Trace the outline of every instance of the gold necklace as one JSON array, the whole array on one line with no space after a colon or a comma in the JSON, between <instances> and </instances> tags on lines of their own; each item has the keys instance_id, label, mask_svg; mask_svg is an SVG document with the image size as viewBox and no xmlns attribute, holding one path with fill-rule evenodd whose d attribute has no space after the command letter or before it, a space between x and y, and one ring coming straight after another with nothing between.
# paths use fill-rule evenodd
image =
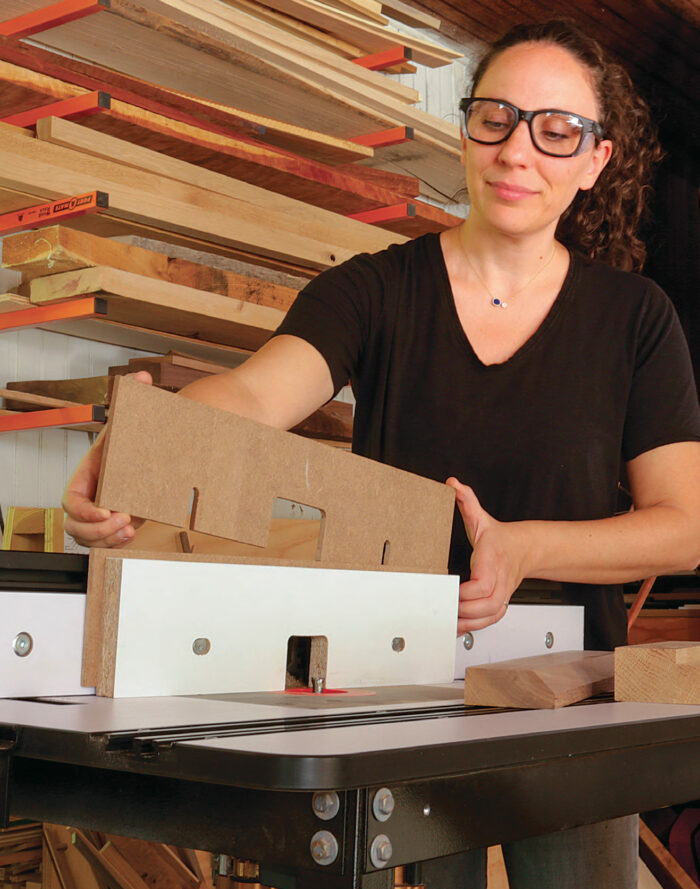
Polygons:
<instances>
[{"instance_id":1,"label":"gold necklace","mask_svg":"<svg viewBox=\"0 0 700 889\"><path fill-rule=\"evenodd\" d=\"M464 254L467 261L471 268L489 296L491 305L496 308L507 308L509 304L507 301L493 295L489 288L473 264L466 250ZM537 271L527 282L511 294L510 299L514 298L532 284L535 280L548 266L551 262L556 251L556 242L555 242L550 256L544 266Z\"/></svg>"}]
</instances>

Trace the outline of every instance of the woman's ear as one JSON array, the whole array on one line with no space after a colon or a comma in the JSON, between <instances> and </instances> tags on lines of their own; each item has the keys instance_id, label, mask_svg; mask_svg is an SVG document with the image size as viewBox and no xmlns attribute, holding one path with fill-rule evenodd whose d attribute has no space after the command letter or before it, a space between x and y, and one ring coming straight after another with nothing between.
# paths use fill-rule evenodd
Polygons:
<instances>
[{"instance_id":1,"label":"woman's ear","mask_svg":"<svg viewBox=\"0 0 700 889\"><path fill-rule=\"evenodd\" d=\"M595 147L591 155L590 162L588 168L585 172L579 187L582 190L588 190L592 188L600 174L611 158L613 150L613 144L611 140L601 140Z\"/></svg>"}]
</instances>

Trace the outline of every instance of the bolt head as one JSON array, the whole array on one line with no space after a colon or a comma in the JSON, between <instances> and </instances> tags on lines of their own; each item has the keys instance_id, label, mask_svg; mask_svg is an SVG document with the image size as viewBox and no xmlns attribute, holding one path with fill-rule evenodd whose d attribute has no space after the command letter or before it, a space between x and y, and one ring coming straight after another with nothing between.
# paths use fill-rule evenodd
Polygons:
<instances>
[{"instance_id":1,"label":"bolt head","mask_svg":"<svg viewBox=\"0 0 700 889\"><path fill-rule=\"evenodd\" d=\"M391 841L386 835L380 834L374 838L370 848L370 859L373 865L378 868L384 867L390 860L393 854L393 849Z\"/></svg>"},{"instance_id":2,"label":"bolt head","mask_svg":"<svg viewBox=\"0 0 700 889\"><path fill-rule=\"evenodd\" d=\"M545 636L545 646L549 649L553 648L554 642L554 636L552 632L547 632Z\"/></svg>"},{"instance_id":3,"label":"bolt head","mask_svg":"<svg viewBox=\"0 0 700 889\"><path fill-rule=\"evenodd\" d=\"M465 650L469 651L473 648L474 644L474 635L470 632L466 632L463 637L463 645Z\"/></svg>"},{"instance_id":4,"label":"bolt head","mask_svg":"<svg viewBox=\"0 0 700 889\"><path fill-rule=\"evenodd\" d=\"M395 801L392 793L389 788L383 787L378 790L375 794L372 801L372 810L375 818L379 821L386 821L393 813L395 806Z\"/></svg>"},{"instance_id":5,"label":"bolt head","mask_svg":"<svg viewBox=\"0 0 700 889\"><path fill-rule=\"evenodd\" d=\"M338 794L333 791L315 793L312 798L312 808L316 816L322 820L328 821L335 817L338 813L340 808L340 800Z\"/></svg>"},{"instance_id":6,"label":"bolt head","mask_svg":"<svg viewBox=\"0 0 700 889\"><path fill-rule=\"evenodd\" d=\"M337 858L339 849L337 841L333 834L326 830L315 833L310 842L310 852L313 859L316 863L323 866L327 866L333 863Z\"/></svg>"},{"instance_id":7,"label":"bolt head","mask_svg":"<svg viewBox=\"0 0 700 889\"><path fill-rule=\"evenodd\" d=\"M28 632L19 632L14 639L12 647L16 655L20 657L25 657L29 655L33 648L33 638Z\"/></svg>"}]
</instances>

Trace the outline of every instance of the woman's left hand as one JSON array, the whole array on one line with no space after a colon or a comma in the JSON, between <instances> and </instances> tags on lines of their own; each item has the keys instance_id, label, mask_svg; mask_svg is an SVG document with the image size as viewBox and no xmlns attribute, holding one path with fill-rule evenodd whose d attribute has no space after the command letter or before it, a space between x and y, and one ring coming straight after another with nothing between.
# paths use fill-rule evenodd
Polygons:
<instances>
[{"instance_id":1,"label":"woman's left hand","mask_svg":"<svg viewBox=\"0 0 700 889\"><path fill-rule=\"evenodd\" d=\"M496 520L484 510L472 489L462 484L456 478L449 478L446 483L455 489L458 507L462 516L468 538L473 548L470 579L461 584L458 617L458 634L481 629L498 621L505 615L511 595L522 581L525 550L521 537L517 532L517 523L504 523Z\"/></svg>"}]
</instances>

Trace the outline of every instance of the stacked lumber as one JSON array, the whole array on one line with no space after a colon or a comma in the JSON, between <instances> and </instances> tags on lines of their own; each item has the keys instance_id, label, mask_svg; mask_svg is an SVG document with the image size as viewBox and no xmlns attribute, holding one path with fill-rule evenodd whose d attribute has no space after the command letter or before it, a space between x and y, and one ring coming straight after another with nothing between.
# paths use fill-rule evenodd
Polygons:
<instances>
[{"instance_id":1,"label":"stacked lumber","mask_svg":"<svg viewBox=\"0 0 700 889\"><path fill-rule=\"evenodd\" d=\"M9 827L0 830L0 889L38 889L41 883L42 839L41 824L19 820L11 820Z\"/></svg>"},{"instance_id":2,"label":"stacked lumber","mask_svg":"<svg viewBox=\"0 0 700 889\"><path fill-rule=\"evenodd\" d=\"M49 824L43 824L44 850L44 871L42 889L65 889L68 885L85 889L101 889L105 885L118 889L147 889L154 886L166 886L170 889L213 889L213 876L209 853L112 835Z\"/></svg>"},{"instance_id":3,"label":"stacked lumber","mask_svg":"<svg viewBox=\"0 0 700 889\"><path fill-rule=\"evenodd\" d=\"M250 0L142 0L135 2L114 1L105 12L62 25L34 37L41 49L56 50L130 78L155 84L160 93L180 94L244 119L265 109L267 116L289 126L308 128L333 139L356 140L389 128L410 127L410 139L376 154L377 165L399 160L412 166L414 174L443 194L452 194L460 184L458 128L411 106L420 98L416 92L370 68L372 60L347 57L402 48L405 56L423 65L448 65L459 54L385 28L386 20L374 13L342 10L315 0L277 0L274 11ZM5 0L5 15L20 15L41 6L40 0ZM316 39L309 39L308 27L317 28ZM108 78L103 78L99 88L109 91ZM230 96L236 96L236 108L229 106Z\"/></svg>"}]
</instances>

